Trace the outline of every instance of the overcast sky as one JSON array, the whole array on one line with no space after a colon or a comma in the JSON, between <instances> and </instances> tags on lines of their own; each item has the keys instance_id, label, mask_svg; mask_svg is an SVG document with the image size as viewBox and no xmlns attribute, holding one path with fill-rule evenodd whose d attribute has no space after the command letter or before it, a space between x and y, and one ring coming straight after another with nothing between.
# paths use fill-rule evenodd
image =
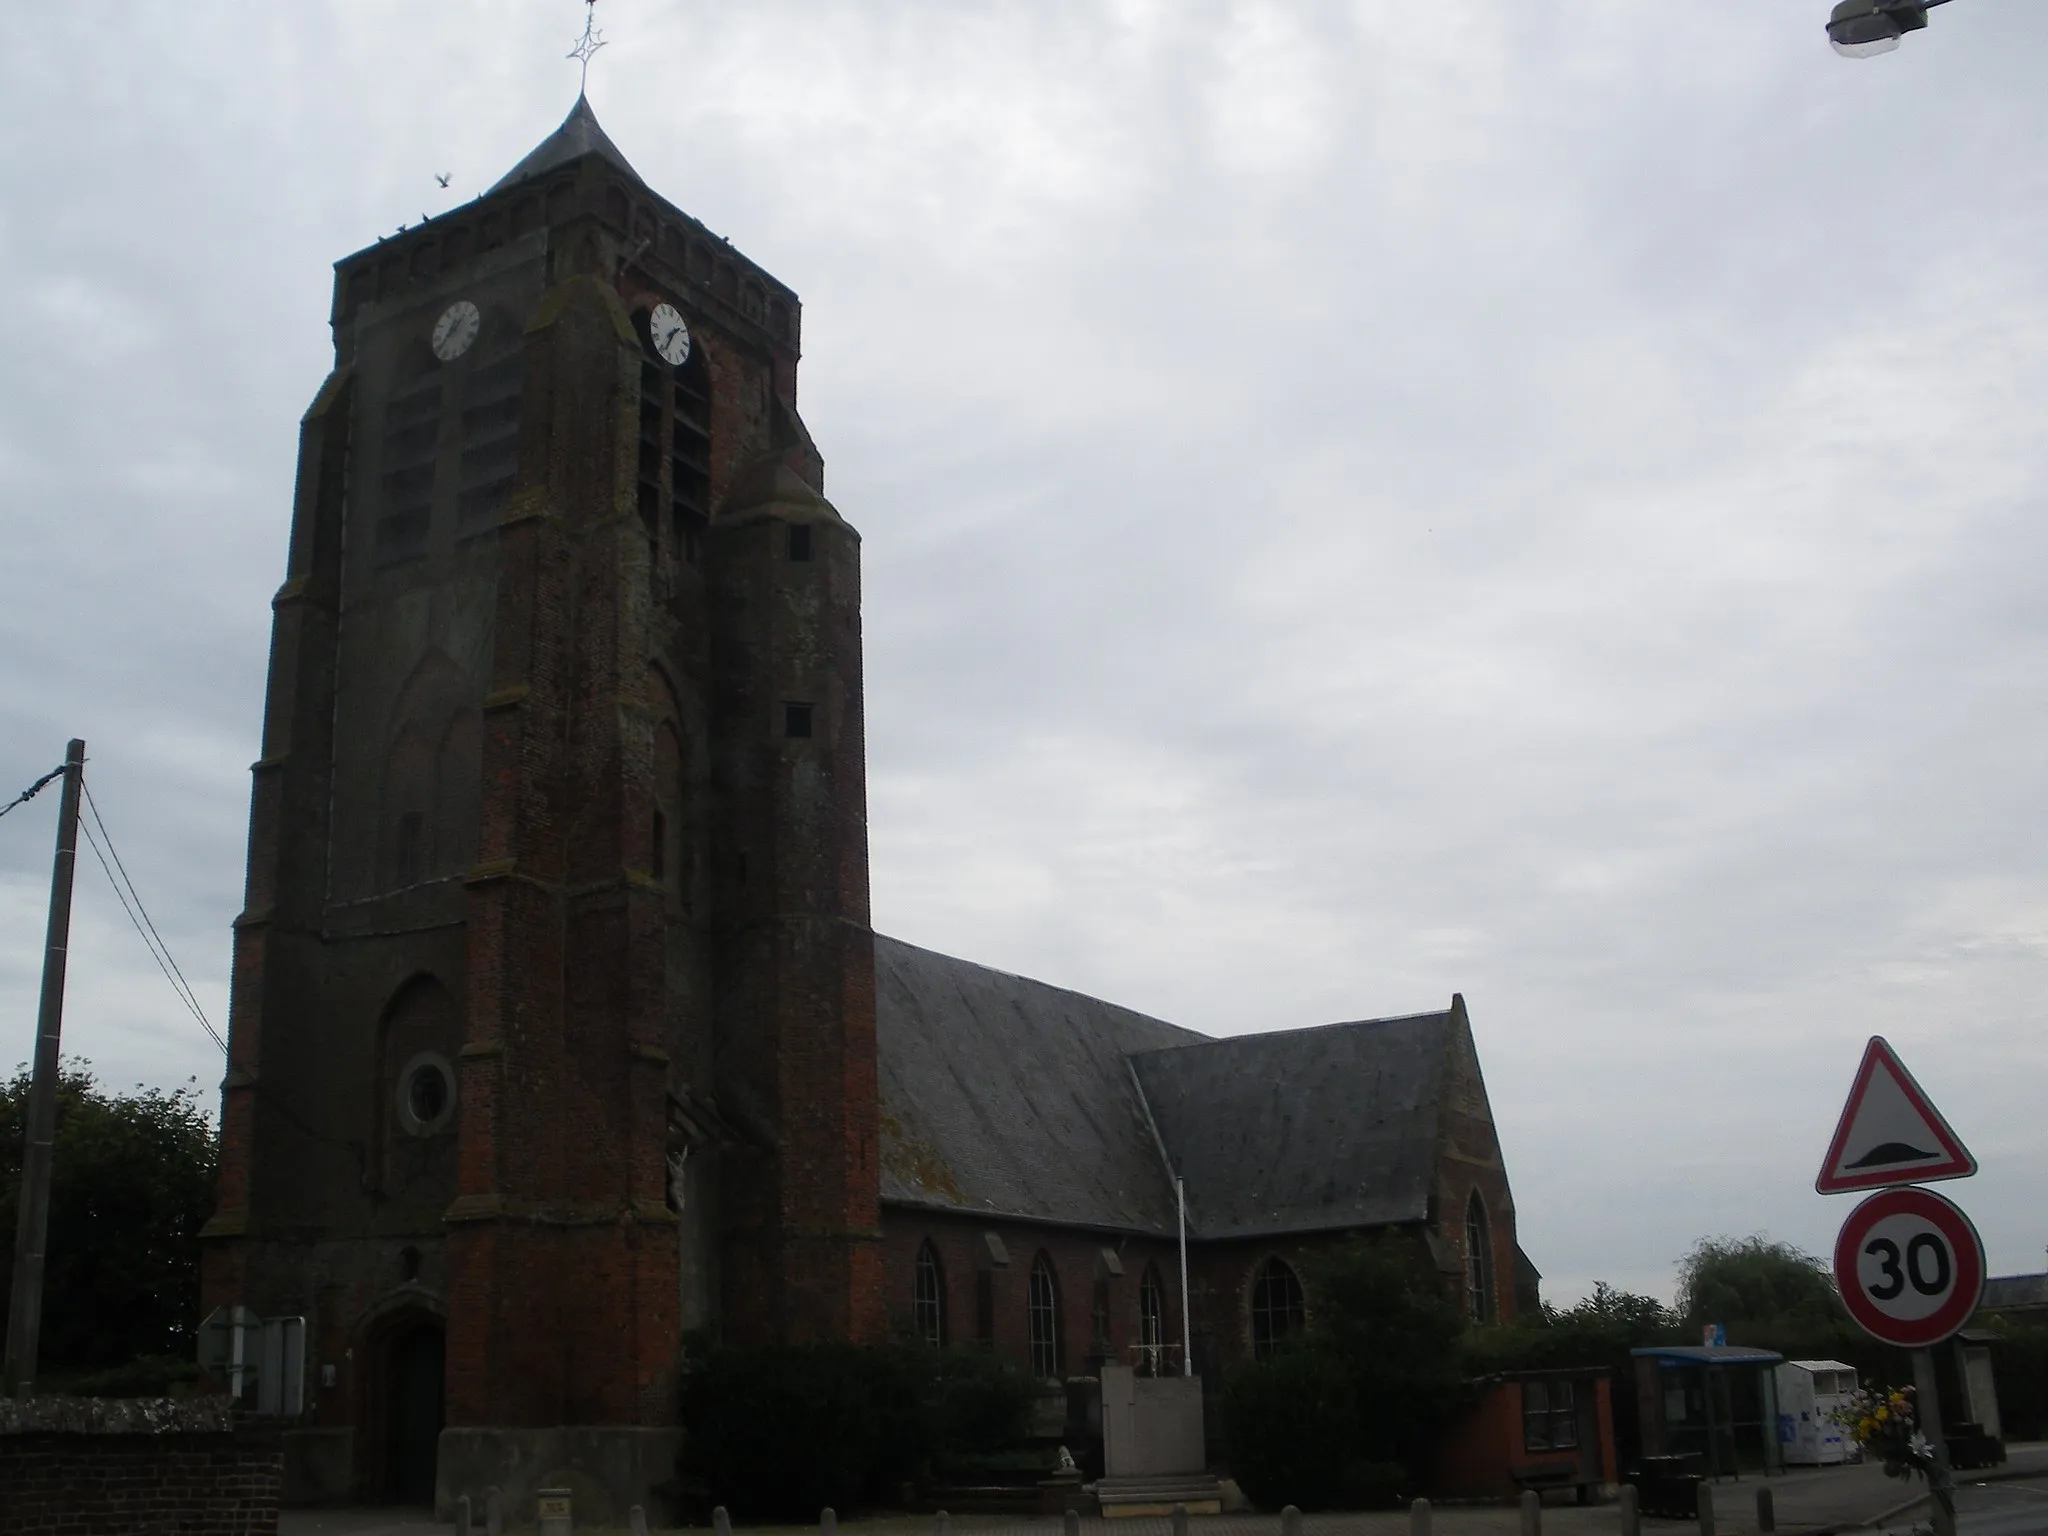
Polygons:
<instances>
[{"instance_id":1,"label":"overcast sky","mask_svg":"<svg viewBox=\"0 0 2048 1536\"><path fill-rule=\"evenodd\" d=\"M1761 1231L1823 1253L1849 1203L1810 1186L1866 1035L1887 1034L1984 1165L1953 1193L1979 1221L1995 1273L2042 1268L2048 1159L2048 518L2048 5L1960 0L1893 56L1855 64L1824 46L1825 0L1359 0L1356 4L603 2L590 95L607 130L647 181L795 288L806 304L801 409L827 459L828 495L864 535L874 921L881 931L1222 1034L1434 1009L1467 997L1529 1252L1560 1302L1602 1280L1663 1294L1696 1237ZM579 3L94 4L22 12L0 51L0 799L89 739L100 806L138 886L213 1018L222 1025L274 592L283 575L297 420L328 367L331 261L478 193L554 127L574 100ZM81 869L65 1041L115 1083L218 1082L220 1058L170 994L89 857ZM29 1055L55 794L0 820L0 1058Z\"/></svg>"}]
</instances>

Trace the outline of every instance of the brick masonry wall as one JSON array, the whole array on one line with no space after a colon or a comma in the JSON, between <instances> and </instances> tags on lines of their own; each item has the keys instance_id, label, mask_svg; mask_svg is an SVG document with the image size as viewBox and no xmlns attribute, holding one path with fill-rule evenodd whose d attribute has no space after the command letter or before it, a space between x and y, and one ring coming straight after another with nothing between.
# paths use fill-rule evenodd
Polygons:
<instances>
[{"instance_id":1,"label":"brick masonry wall","mask_svg":"<svg viewBox=\"0 0 2048 1536\"><path fill-rule=\"evenodd\" d=\"M1058 1290L1062 1376L1093 1374L1104 1357L1128 1364L1139 1337L1139 1287L1148 1264L1156 1267L1162 1293L1166 1344L1177 1347L1183 1340L1177 1247L1170 1239L1104 1234L891 1206L883 1210L884 1307L892 1334L909 1336L916 1253L929 1240L941 1272L943 1334L946 1343L989 1342L1002 1357L1021 1368L1029 1368L1027 1297L1031 1267L1042 1253L1052 1266ZM1268 1259L1280 1259L1302 1280L1310 1320L1318 1307L1313 1278L1316 1259L1349 1240L1352 1234L1337 1232L1261 1240L1189 1243L1189 1278L1195 1360L1201 1374L1216 1376L1251 1356L1251 1303L1255 1277ZM1107 1280L1108 1350L1098 1350L1094 1339L1093 1306L1099 1254L1106 1249L1119 1257L1124 1276ZM1493 1231L1505 1263L1512 1263L1514 1232L1503 1185L1499 1187L1506 1216ZM991 1268L986 1261L985 1233L995 1233L1009 1256L1007 1267ZM1419 1266L1432 1263L1427 1241L1419 1231L1412 1234ZM992 1330L985 1336L980 1292L986 1272ZM1446 1290L1462 1299L1462 1275L1444 1274ZM1504 1307L1512 1307L1511 1291L1503 1291Z\"/></svg>"},{"instance_id":2,"label":"brick masonry wall","mask_svg":"<svg viewBox=\"0 0 2048 1536\"><path fill-rule=\"evenodd\" d=\"M16 1405L0 1422L0 1530L11 1536L242 1536L275 1536L283 1465L280 1440L274 1432L187 1426L225 1424L225 1410L179 1404L74 1403L45 1401Z\"/></svg>"}]
</instances>

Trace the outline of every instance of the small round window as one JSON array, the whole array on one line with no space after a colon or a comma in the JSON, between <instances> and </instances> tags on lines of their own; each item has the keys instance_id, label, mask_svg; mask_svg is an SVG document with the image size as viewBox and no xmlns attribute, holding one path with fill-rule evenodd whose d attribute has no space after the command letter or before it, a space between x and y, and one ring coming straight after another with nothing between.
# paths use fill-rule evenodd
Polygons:
<instances>
[{"instance_id":1,"label":"small round window","mask_svg":"<svg viewBox=\"0 0 2048 1536\"><path fill-rule=\"evenodd\" d=\"M397 1108L400 1124L410 1134L421 1136L431 1135L445 1128L451 1122L455 1100L455 1081L449 1062L437 1052L422 1052L411 1059L401 1074L397 1086Z\"/></svg>"}]
</instances>

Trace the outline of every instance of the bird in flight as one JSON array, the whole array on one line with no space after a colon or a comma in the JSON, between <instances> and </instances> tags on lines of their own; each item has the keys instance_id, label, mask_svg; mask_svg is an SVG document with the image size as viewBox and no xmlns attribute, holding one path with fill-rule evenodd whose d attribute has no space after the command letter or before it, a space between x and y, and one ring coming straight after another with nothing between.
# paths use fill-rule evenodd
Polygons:
<instances>
[{"instance_id":1,"label":"bird in flight","mask_svg":"<svg viewBox=\"0 0 2048 1536\"><path fill-rule=\"evenodd\" d=\"M435 178L440 187L447 188L450 183L452 173L436 173Z\"/></svg>"}]
</instances>

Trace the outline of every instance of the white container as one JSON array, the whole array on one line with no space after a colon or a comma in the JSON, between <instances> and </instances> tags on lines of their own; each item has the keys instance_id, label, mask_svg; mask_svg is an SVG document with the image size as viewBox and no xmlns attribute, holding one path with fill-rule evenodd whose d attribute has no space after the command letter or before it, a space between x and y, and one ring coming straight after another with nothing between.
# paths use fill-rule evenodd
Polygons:
<instances>
[{"instance_id":1,"label":"white container","mask_svg":"<svg viewBox=\"0 0 2048 1536\"><path fill-rule=\"evenodd\" d=\"M1858 1460L1860 1455L1846 1427L1833 1419L1833 1413L1848 1406L1859 1386L1854 1368L1841 1362L1829 1360L1786 1361L1775 1368L1781 1448L1786 1465L1833 1465Z\"/></svg>"}]
</instances>

